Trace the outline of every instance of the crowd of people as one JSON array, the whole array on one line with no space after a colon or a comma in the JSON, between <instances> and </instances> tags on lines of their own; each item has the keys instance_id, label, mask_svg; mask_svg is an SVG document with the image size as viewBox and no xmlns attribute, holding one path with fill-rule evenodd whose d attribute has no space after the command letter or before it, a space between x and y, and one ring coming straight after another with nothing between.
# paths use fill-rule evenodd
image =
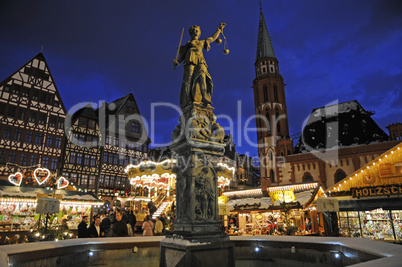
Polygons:
<instances>
[{"instance_id":1,"label":"crowd of people","mask_svg":"<svg viewBox=\"0 0 402 267\"><path fill-rule=\"evenodd\" d=\"M167 222L166 214L163 214L153 220L151 215L147 215L144 220L140 229L136 229L137 219L133 211L128 212L122 211L116 211L118 212L113 212L95 216L93 221L88 228L88 216L83 216L81 222L78 226L78 238L107 237L121 237L134 236L137 230L142 231L142 235L145 236L162 235L166 234ZM68 227L66 221L64 227Z\"/></svg>"}]
</instances>

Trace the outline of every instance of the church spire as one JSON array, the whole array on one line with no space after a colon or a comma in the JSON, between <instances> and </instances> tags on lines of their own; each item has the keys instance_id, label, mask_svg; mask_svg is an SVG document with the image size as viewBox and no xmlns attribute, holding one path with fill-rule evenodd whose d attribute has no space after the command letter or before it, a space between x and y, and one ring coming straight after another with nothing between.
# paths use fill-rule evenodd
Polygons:
<instances>
[{"instance_id":1,"label":"church spire","mask_svg":"<svg viewBox=\"0 0 402 267\"><path fill-rule=\"evenodd\" d=\"M272 44L269 34L268 30L262 10L261 6L260 5L260 10L259 29L258 36L257 49L257 53L256 60L269 57L272 58L276 58Z\"/></svg>"}]
</instances>

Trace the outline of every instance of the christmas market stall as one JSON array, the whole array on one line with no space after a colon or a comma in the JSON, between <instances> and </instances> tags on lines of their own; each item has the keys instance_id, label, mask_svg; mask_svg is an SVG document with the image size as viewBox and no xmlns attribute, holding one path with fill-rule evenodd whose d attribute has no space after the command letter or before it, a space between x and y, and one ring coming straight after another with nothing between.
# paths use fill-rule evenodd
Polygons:
<instances>
[{"instance_id":1,"label":"christmas market stall","mask_svg":"<svg viewBox=\"0 0 402 267\"><path fill-rule=\"evenodd\" d=\"M269 197L264 197L261 189L257 189L225 192L223 194L229 198L228 203L230 207L230 223L229 234L249 234L253 235L266 234L305 235L318 234L324 230L323 227L322 215L317 213L316 208L316 200L319 196L323 196L324 192L319 183L307 183L268 187ZM305 226L305 221L308 217L311 222L306 230Z\"/></svg>"},{"instance_id":2,"label":"christmas market stall","mask_svg":"<svg viewBox=\"0 0 402 267\"><path fill-rule=\"evenodd\" d=\"M338 219L339 233L341 236L354 237L364 237L379 240L402 241L402 143L401 143L376 158L345 178L326 190L326 194L330 197L336 199L339 206Z\"/></svg>"},{"instance_id":3,"label":"christmas market stall","mask_svg":"<svg viewBox=\"0 0 402 267\"><path fill-rule=\"evenodd\" d=\"M91 216L94 207L98 207L102 205L102 201L91 194L80 189L75 185L69 183L63 176L57 179L51 175L50 171L38 168L29 173L19 173L14 174L9 176L9 185L0 185L0 244L4 244L11 243L10 238L19 237L12 242L15 243L25 240L30 233L34 233L42 226L41 224L47 216L47 214L41 214L36 212L38 199L45 198L59 199L60 207L58 214L51 214L52 223L56 225L61 225L63 219L65 219L65 227L71 231L71 234L75 233L83 215ZM33 173L33 180L31 178L30 173ZM43 174L46 176L39 176Z\"/></svg>"}]
</instances>

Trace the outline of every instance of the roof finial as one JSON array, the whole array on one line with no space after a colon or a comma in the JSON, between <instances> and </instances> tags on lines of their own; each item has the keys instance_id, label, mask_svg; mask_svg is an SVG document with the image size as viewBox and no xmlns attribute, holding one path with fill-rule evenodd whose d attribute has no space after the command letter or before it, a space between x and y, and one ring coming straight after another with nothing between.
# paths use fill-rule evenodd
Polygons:
<instances>
[{"instance_id":1,"label":"roof finial","mask_svg":"<svg viewBox=\"0 0 402 267\"><path fill-rule=\"evenodd\" d=\"M131 95L133 92L133 88L129 89L131 90Z\"/></svg>"},{"instance_id":2,"label":"roof finial","mask_svg":"<svg viewBox=\"0 0 402 267\"><path fill-rule=\"evenodd\" d=\"M260 8L260 13L262 13L262 5L261 0L259 0Z\"/></svg>"},{"instance_id":3,"label":"roof finial","mask_svg":"<svg viewBox=\"0 0 402 267\"><path fill-rule=\"evenodd\" d=\"M42 53L44 48L43 44L42 46L41 44L41 48L40 52Z\"/></svg>"}]
</instances>

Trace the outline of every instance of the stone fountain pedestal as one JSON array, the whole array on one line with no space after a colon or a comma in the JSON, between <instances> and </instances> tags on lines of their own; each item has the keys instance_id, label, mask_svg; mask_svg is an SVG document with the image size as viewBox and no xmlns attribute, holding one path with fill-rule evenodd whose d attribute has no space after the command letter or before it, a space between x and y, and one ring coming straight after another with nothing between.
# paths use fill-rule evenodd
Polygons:
<instances>
[{"instance_id":1,"label":"stone fountain pedestal","mask_svg":"<svg viewBox=\"0 0 402 267\"><path fill-rule=\"evenodd\" d=\"M234 245L230 243L228 235L221 230L219 219L217 175L219 158L223 155L225 146L223 142L224 130L219 126L213 113L213 107L200 104L193 103L182 110L183 114L180 118L180 123L173 132L173 143L169 148L175 153L176 165L174 172L176 172L176 219L174 223L174 231L170 233L161 241L160 260L160 267L203 266L211 267L215 266L224 267L234 266Z\"/></svg>"}]
</instances>

